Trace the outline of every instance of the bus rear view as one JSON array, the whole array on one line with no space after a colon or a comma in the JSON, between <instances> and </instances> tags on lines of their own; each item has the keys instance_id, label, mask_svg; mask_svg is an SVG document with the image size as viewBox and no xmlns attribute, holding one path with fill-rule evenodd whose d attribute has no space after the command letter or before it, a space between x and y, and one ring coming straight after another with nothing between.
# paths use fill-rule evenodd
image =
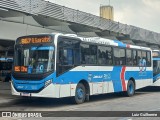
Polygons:
<instances>
[{"instance_id":1,"label":"bus rear view","mask_svg":"<svg viewBox=\"0 0 160 120\"><path fill-rule=\"evenodd\" d=\"M51 84L53 79L55 75L54 70L54 45L53 40L54 36L48 35L33 35L31 36L21 37L17 39L15 46L15 53L14 66L12 74L12 94L14 95L27 96L41 96L45 95L46 96L52 96L48 94L50 93L45 93L45 91L44 89ZM43 91L43 95L42 92L39 91Z\"/></svg>"}]
</instances>

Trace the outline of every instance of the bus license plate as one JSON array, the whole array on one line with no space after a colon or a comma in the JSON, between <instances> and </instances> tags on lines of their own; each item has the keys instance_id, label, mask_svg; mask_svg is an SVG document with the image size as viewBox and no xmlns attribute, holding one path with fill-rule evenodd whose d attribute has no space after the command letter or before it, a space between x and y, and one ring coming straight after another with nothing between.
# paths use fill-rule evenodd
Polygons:
<instances>
[{"instance_id":1,"label":"bus license plate","mask_svg":"<svg viewBox=\"0 0 160 120\"><path fill-rule=\"evenodd\" d=\"M31 93L21 93L21 96L31 96Z\"/></svg>"}]
</instances>

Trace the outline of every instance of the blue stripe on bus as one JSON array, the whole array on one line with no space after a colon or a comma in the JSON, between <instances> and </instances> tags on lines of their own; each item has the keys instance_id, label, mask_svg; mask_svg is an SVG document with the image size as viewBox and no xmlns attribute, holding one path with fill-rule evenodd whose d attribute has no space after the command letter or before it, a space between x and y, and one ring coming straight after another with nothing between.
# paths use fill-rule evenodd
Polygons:
<instances>
[{"instance_id":1,"label":"blue stripe on bus","mask_svg":"<svg viewBox=\"0 0 160 120\"><path fill-rule=\"evenodd\" d=\"M42 80L37 81L31 80L33 81L27 80L29 81L23 80L15 80L12 76L14 86L17 88L19 86L27 86L27 88L24 90L33 90L38 89L43 86L44 86L45 81L50 80L48 79L53 79L53 84L76 84L81 80L83 79L89 82L89 83L111 81L113 82L114 92L122 91L121 75L121 71L122 67L118 66L120 67L113 67L113 71L69 71L63 74L56 78L55 75L57 73L54 73ZM153 78L153 74L152 71L147 71L143 72L137 71L126 71L124 77L125 75L125 80L129 80L132 76L135 80L140 80L151 79ZM28 87L30 85L37 85L37 87L32 89L31 87Z\"/></svg>"},{"instance_id":2,"label":"blue stripe on bus","mask_svg":"<svg viewBox=\"0 0 160 120\"><path fill-rule=\"evenodd\" d=\"M113 41L116 43L118 43L118 46L122 47L126 47L126 43L125 45L123 42L116 40Z\"/></svg>"},{"instance_id":3,"label":"blue stripe on bus","mask_svg":"<svg viewBox=\"0 0 160 120\"><path fill-rule=\"evenodd\" d=\"M153 58L153 60L160 60L160 58Z\"/></svg>"},{"instance_id":4,"label":"blue stripe on bus","mask_svg":"<svg viewBox=\"0 0 160 120\"><path fill-rule=\"evenodd\" d=\"M81 71L81 72L76 71L72 71L65 73L57 78L56 79L54 82L60 84L77 83L81 80L84 79L88 81L89 82L98 82L113 81L113 82L116 81L115 84L115 88L117 84L121 83L120 76L121 68L115 69L117 70L109 71L101 71L97 72L93 71L83 71L85 72ZM126 71L125 74L125 80L129 80L132 76L135 80L152 79L153 78L152 71L141 72L137 71ZM115 89L117 89L116 87Z\"/></svg>"}]
</instances>

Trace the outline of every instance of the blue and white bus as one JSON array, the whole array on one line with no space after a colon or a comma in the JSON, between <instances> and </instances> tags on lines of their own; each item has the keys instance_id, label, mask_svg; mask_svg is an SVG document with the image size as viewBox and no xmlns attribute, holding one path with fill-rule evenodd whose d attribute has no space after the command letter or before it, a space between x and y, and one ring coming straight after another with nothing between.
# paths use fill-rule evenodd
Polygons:
<instances>
[{"instance_id":1,"label":"blue and white bus","mask_svg":"<svg viewBox=\"0 0 160 120\"><path fill-rule=\"evenodd\" d=\"M97 37L89 38L84 38L69 34L61 34L57 33L55 34L43 34L26 36L20 37L16 40L15 47L14 65L12 73L12 94L20 96L43 97L57 98L68 97L73 97L76 104L82 103L86 100L89 100L90 95L102 94L114 92L125 92L129 96L134 95L136 89L142 88L149 85L153 84L153 76L152 57L152 52L150 48L137 46L126 44L116 40L111 40Z\"/></svg>"},{"instance_id":2,"label":"blue and white bus","mask_svg":"<svg viewBox=\"0 0 160 120\"><path fill-rule=\"evenodd\" d=\"M154 50L152 51L153 63L153 83L154 81L153 86L160 86L160 50Z\"/></svg>"}]
</instances>

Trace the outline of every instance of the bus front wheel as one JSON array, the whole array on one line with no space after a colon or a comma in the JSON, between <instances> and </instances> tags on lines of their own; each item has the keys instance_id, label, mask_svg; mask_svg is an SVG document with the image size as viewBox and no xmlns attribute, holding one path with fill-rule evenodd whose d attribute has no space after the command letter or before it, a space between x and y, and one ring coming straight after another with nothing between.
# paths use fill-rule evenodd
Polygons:
<instances>
[{"instance_id":1,"label":"bus front wheel","mask_svg":"<svg viewBox=\"0 0 160 120\"><path fill-rule=\"evenodd\" d=\"M81 83L79 83L76 88L75 94L74 101L76 104L80 104L84 102L85 100L86 95L86 91L84 85Z\"/></svg>"},{"instance_id":2,"label":"bus front wheel","mask_svg":"<svg viewBox=\"0 0 160 120\"><path fill-rule=\"evenodd\" d=\"M127 93L126 91L127 95L128 96L130 97L134 95L135 91L135 85L133 81L131 80L129 80L127 86Z\"/></svg>"}]
</instances>

